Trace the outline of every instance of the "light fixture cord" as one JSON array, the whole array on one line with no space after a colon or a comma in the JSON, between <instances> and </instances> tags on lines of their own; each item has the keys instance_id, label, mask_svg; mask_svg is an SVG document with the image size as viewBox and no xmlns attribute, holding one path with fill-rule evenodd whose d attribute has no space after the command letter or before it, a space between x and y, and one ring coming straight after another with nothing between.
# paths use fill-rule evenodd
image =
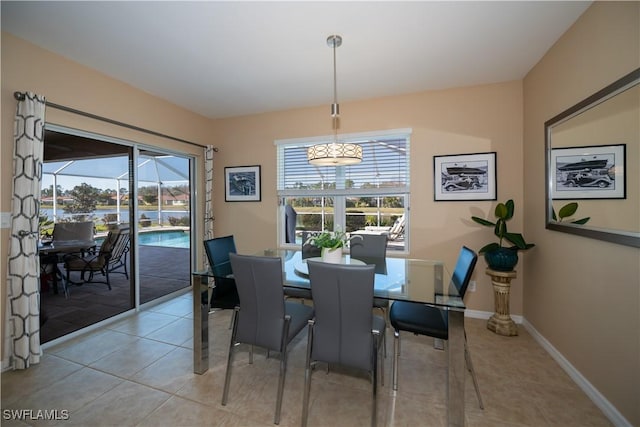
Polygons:
<instances>
[{"instance_id":1,"label":"light fixture cord","mask_svg":"<svg viewBox=\"0 0 640 427\"><path fill-rule=\"evenodd\" d=\"M333 43L333 55L334 89L334 102L332 108L332 117L339 117L339 105L337 101L337 77L336 54L336 41L334 38Z\"/></svg>"},{"instance_id":2,"label":"light fixture cord","mask_svg":"<svg viewBox=\"0 0 640 427\"><path fill-rule=\"evenodd\" d=\"M331 115L333 123L334 137L333 143L337 145L337 136L339 124L339 105L337 99L337 57L336 52L338 41L337 37L333 36L332 42L333 52L333 64L334 96L333 103L331 109ZM334 144L333 157L337 156Z\"/></svg>"}]
</instances>

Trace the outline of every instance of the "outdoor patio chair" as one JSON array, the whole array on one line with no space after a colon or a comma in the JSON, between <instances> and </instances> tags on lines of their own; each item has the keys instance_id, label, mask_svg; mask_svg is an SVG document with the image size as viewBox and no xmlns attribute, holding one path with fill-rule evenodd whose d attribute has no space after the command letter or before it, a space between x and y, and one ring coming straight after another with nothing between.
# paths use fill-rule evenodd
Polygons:
<instances>
[{"instance_id":1,"label":"outdoor patio chair","mask_svg":"<svg viewBox=\"0 0 640 427\"><path fill-rule=\"evenodd\" d=\"M52 234L54 244L57 243L67 241L78 241L89 242L94 240L94 230L95 226L92 221L84 221L82 222L63 222L55 223ZM96 249L94 245L92 249Z\"/></svg>"},{"instance_id":2,"label":"outdoor patio chair","mask_svg":"<svg viewBox=\"0 0 640 427\"><path fill-rule=\"evenodd\" d=\"M54 242L64 241L68 240L89 241L94 240L94 223L91 221L86 221L84 222L61 222L55 223L52 236Z\"/></svg>"},{"instance_id":3,"label":"outdoor patio chair","mask_svg":"<svg viewBox=\"0 0 640 427\"><path fill-rule=\"evenodd\" d=\"M394 241L404 236L405 224L405 216L399 216L391 227L387 226L367 226L363 229L357 230L351 234L358 235L365 235L369 234L374 235L385 235L389 241Z\"/></svg>"},{"instance_id":4,"label":"outdoor patio chair","mask_svg":"<svg viewBox=\"0 0 640 427\"><path fill-rule=\"evenodd\" d=\"M123 273L128 280L127 263L127 254L129 251L130 235L130 231L129 227L120 227L109 232L107 236L101 245L98 253L91 254L77 253L72 253L64 255L63 259L66 272L66 280L67 284L81 285L85 283L106 283L110 291L111 285L109 278L109 274L113 272ZM73 271L80 272L80 276L81 282L74 282L70 280L70 273ZM105 277L105 281L98 281L94 280L96 272L98 272ZM119 269L123 269L123 271L114 271Z\"/></svg>"},{"instance_id":5,"label":"outdoor patio chair","mask_svg":"<svg viewBox=\"0 0 640 427\"><path fill-rule=\"evenodd\" d=\"M405 223L405 215L401 215L395 222L387 234L387 238L392 241L396 240L404 235Z\"/></svg>"}]
</instances>

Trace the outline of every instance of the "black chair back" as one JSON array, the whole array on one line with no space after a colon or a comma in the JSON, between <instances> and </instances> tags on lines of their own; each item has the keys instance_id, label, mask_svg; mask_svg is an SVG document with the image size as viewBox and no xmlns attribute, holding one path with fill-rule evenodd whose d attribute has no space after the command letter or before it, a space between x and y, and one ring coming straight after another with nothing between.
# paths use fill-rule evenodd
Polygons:
<instances>
[{"instance_id":1,"label":"black chair back","mask_svg":"<svg viewBox=\"0 0 640 427\"><path fill-rule=\"evenodd\" d=\"M214 238L204 241L205 250L211 267L217 264L221 264L229 261L229 253L237 253L233 234L225 237Z\"/></svg>"},{"instance_id":2,"label":"black chair back","mask_svg":"<svg viewBox=\"0 0 640 427\"><path fill-rule=\"evenodd\" d=\"M204 244L211 270L215 278L215 286L212 290L210 301L209 303L212 308L229 309L233 309L239 302L239 298L235 281L230 261L230 253L236 253L236 248L233 235L223 237L215 238L204 241Z\"/></svg>"},{"instance_id":3,"label":"black chair back","mask_svg":"<svg viewBox=\"0 0 640 427\"><path fill-rule=\"evenodd\" d=\"M458 259L452 275L452 283L456 288L458 293L463 300L477 261L478 256L474 251L464 245L460 251Z\"/></svg>"}]
</instances>

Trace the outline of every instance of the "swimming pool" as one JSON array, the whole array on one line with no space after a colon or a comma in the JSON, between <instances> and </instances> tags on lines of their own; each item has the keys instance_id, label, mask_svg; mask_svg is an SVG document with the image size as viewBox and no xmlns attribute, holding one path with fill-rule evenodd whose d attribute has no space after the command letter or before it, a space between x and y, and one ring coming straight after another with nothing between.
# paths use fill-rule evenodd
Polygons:
<instances>
[{"instance_id":1,"label":"swimming pool","mask_svg":"<svg viewBox=\"0 0 640 427\"><path fill-rule=\"evenodd\" d=\"M138 240L139 245L150 246L172 247L179 248L190 248L190 230L155 230L153 231L144 231L139 233ZM100 246L105 237L96 238L96 244Z\"/></svg>"},{"instance_id":2,"label":"swimming pool","mask_svg":"<svg viewBox=\"0 0 640 427\"><path fill-rule=\"evenodd\" d=\"M140 245L185 248L190 248L190 234L189 230L158 230L156 231L150 231L140 232L138 236L138 242Z\"/></svg>"}]
</instances>

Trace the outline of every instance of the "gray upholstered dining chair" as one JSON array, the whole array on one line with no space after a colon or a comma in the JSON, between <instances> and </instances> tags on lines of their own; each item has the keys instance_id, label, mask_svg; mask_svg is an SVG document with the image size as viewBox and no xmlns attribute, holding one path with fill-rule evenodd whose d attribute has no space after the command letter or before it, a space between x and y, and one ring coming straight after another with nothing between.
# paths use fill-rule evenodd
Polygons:
<instances>
[{"instance_id":1,"label":"gray upholstered dining chair","mask_svg":"<svg viewBox=\"0 0 640 427\"><path fill-rule=\"evenodd\" d=\"M350 256L366 263L375 265L375 272L378 274L386 274L386 254L388 238L385 234L356 234L350 241ZM389 307L389 300L381 298L374 298L373 306L381 310L386 318L386 312ZM386 348L385 355L386 357Z\"/></svg>"},{"instance_id":2,"label":"gray upholstered dining chair","mask_svg":"<svg viewBox=\"0 0 640 427\"><path fill-rule=\"evenodd\" d=\"M281 360L274 423L279 425L281 414L282 401L287 365L287 347L290 342L314 316L314 307L284 301L282 263L279 257L267 257L239 255L231 253L230 258L241 303L234 311L233 326L229 349L222 401L222 406L227 404L236 343L250 344L250 363L252 363L252 347L257 346L280 353Z\"/></svg>"},{"instance_id":3,"label":"gray upholstered dining chair","mask_svg":"<svg viewBox=\"0 0 640 427\"><path fill-rule=\"evenodd\" d=\"M316 312L315 319L309 322L308 333L307 356L305 371L305 385L303 399L302 426L306 426L308 418L312 368L317 362L336 364L370 372L372 386L372 410L371 425L376 426L378 353L384 342L385 320L381 317L372 314L372 307L374 287L374 265L358 266L326 263L311 261L308 264L313 299ZM380 364L382 384L384 382L383 364Z\"/></svg>"},{"instance_id":4,"label":"gray upholstered dining chair","mask_svg":"<svg viewBox=\"0 0 640 427\"><path fill-rule=\"evenodd\" d=\"M400 331L406 331L419 335L423 335L443 340L448 340L448 315L447 311L439 308L418 303L405 301L394 301L389 312L389 318L394 330L393 390L398 390L398 361L400 350ZM463 299L477 261L477 254L472 250L463 246L460 252L451 280L451 285L456 287L459 295ZM472 363L465 332L464 339L465 359L468 369L471 373L480 408L484 408L475 372Z\"/></svg>"},{"instance_id":5,"label":"gray upholstered dining chair","mask_svg":"<svg viewBox=\"0 0 640 427\"><path fill-rule=\"evenodd\" d=\"M320 232L316 232L302 231L301 256L303 260L314 257L321 257L321 249L309 243L306 243L309 238L310 237L319 233ZM312 300L311 290L292 287L285 287L284 291L285 295L285 298L295 298L300 300L304 304L306 300Z\"/></svg>"},{"instance_id":6,"label":"gray upholstered dining chair","mask_svg":"<svg viewBox=\"0 0 640 427\"><path fill-rule=\"evenodd\" d=\"M377 262L378 264L381 259L383 265L386 258L386 254L388 238L383 234L362 234L354 233L350 241L350 253L351 257L363 260L372 260Z\"/></svg>"}]
</instances>

